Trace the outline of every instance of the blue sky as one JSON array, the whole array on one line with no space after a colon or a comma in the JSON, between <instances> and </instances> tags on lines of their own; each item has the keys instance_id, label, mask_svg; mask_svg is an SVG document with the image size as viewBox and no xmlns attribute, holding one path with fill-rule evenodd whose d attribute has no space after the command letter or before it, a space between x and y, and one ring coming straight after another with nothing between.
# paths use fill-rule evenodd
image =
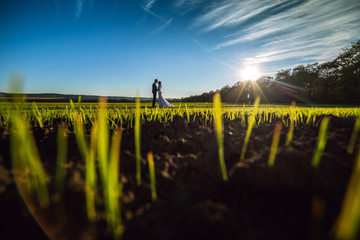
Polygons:
<instances>
[{"instance_id":1,"label":"blue sky","mask_svg":"<svg viewBox=\"0 0 360 240\"><path fill-rule=\"evenodd\" d=\"M42 0L1 0L0 5L0 91L8 91L9 80L13 74L24 76L24 91L33 93L48 92L75 94L90 94L114 96L135 96L136 89L140 89L140 96L151 96L151 85L155 77L163 82L163 93L165 97L184 97L214 90L243 80L241 72L246 66L257 67L262 75L274 75L278 71L302 64L327 61L334 58L346 47L350 47L351 43L360 39L360 0L255 0L249 1L223 0Z\"/></svg>"}]
</instances>

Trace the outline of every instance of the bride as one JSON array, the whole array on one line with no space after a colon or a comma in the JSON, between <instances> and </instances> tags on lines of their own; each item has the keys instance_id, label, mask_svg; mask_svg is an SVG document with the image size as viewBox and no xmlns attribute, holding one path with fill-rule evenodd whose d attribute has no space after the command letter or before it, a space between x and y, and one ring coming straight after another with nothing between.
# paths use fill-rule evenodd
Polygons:
<instances>
[{"instance_id":1,"label":"bride","mask_svg":"<svg viewBox=\"0 0 360 240\"><path fill-rule=\"evenodd\" d=\"M159 100L159 107L174 107L162 96L161 87L162 89L162 84L160 80L159 82L158 89L159 97L158 102Z\"/></svg>"}]
</instances>

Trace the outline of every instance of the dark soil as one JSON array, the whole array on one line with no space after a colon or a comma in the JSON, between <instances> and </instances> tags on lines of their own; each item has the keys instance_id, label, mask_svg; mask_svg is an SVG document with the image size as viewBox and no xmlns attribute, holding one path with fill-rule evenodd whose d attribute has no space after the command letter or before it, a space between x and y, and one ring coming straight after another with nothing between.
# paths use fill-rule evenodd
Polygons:
<instances>
[{"instance_id":1,"label":"dark soil","mask_svg":"<svg viewBox=\"0 0 360 240\"><path fill-rule=\"evenodd\" d=\"M121 180L125 186L121 200L123 224L125 228L123 239L188 239L192 238L209 239L332 239L331 230L340 211L344 195L354 162L355 154L350 155L345 152L355 120L331 117L327 146L319 168L315 169L310 165L319 127L301 125L295 126L294 139L292 147L284 148L285 138L288 128L283 126L275 165L270 169L267 164L275 122L255 126L252 133L244 162L239 162L241 149L246 131L239 120L225 120L224 143L225 159L230 180L224 182L220 174L215 136L212 126L201 126L201 120L189 123L180 117L176 117L173 122L164 123L154 122L144 122L141 129L142 137L142 172L143 184L138 188L135 177L134 138L133 129L124 130L121 151ZM53 238L64 239L111 239L111 234L105 223L102 202L98 202L97 220L93 223L87 222L84 189L84 163L80 156L74 135L70 130L68 141L69 145L64 206L60 211L65 221L61 222L54 203L46 209L39 209L38 214L46 231L51 233ZM46 239L46 236L31 215L19 194L11 173L11 160L9 150L9 132L0 129L0 173L1 239ZM53 128L34 128L33 131L41 157L49 177L49 188L53 198L53 179L55 171L57 146L56 141L57 125ZM147 162L145 158L148 151L154 152L158 199L153 203L151 199Z\"/></svg>"}]
</instances>

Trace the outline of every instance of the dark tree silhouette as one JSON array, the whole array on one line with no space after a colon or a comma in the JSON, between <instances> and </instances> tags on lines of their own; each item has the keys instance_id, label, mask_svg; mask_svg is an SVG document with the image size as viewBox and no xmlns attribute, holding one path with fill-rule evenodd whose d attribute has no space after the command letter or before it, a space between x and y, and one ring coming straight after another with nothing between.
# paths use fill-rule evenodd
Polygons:
<instances>
[{"instance_id":1,"label":"dark tree silhouette","mask_svg":"<svg viewBox=\"0 0 360 240\"><path fill-rule=\"evenodd\" d=\"M222 102L233 103L248 103L254 101L255 96L262 95L262 102L277 103L289 103L294 100L300 103L317 103L340 104L360 104L360 40L349 48L345 48L339 56L333 60L320 64L316 63L305 65L300 65L292 69L281 70L273 78L269 76L264 76L257 80L256 84L248 81L244 82L238 82L231 86L227 85L220 90L215 90L221 94ZM183 101L196 102L212 102L212 96L216 92L212 91L200 95L183 98Z\"/></svg>"}]
</instances>

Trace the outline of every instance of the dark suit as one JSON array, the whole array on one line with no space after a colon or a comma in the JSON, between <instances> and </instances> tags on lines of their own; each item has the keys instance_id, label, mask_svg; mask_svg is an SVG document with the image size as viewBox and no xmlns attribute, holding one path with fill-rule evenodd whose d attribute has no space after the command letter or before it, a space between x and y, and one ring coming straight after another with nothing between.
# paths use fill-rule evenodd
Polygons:
<instances>
[{"instance_id":1,"label":"dark suit","mask_svg":"<svg viewBox=\"0 0 360 240\"><path fill-rule=\"evenodd\" d=\"M156 96L157 90L156 84L155 81L152 85L153 100L153 102L152 106L155 107Z\"/></svg>"}]
</instances>

